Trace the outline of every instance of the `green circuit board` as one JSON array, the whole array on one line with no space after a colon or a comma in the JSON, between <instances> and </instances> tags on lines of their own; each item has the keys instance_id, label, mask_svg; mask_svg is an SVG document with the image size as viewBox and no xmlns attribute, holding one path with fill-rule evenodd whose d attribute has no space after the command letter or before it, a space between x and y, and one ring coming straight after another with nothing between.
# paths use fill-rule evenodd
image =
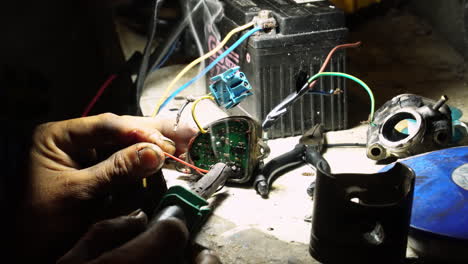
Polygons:
<instances>
[{"instance_id":1,"label":"green circuit board","mask_svg":"<svg viewBox=\"0 0 468 264\"><path fill-rule=\"evenodd\" d=\"M193 140L189 152L190 158L195 165L203 169L210 169L210 167L218 162L230 163L233 164L240 169L240 175L243 175L248 172L251 152L252 130L251 124L245 120L241 119L227 119L222 122L216 123L209 127L208 133L200 134Z\"/></svg>"}]
</instances>

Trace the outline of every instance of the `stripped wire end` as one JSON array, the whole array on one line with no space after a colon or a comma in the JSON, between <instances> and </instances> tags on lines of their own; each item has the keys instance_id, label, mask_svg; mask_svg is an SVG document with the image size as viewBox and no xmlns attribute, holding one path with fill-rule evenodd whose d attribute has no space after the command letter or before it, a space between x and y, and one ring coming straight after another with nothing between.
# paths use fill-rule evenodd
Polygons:
<instances>
[{"instance_id":1,"label":"stripped wire end","mask_svg":"<svg viewBox=\"0 0 468 264\"><path fill-rule=\"evenodd\" d=\"M173 131L175 132L177 131L180 120L180 119L185 108L191 103L195 101L195 98L192 96L187 96L185 102L179 110L177 114L175 122Z\"/></svg>"},{"instance_id":2,"label":"stripped wire end","mask_svg":"<svg viewBox=\"0 0 468 264\"><path fill-rule=\"evenodd\" d=\"M335 95L342 94L345 92L339 88L335 89L332 93Z\"/></svg>"},{"instance_id":3,"label":"stripped wire end","mask_svg":"<svg viewBox=\"0 0 468 264\"><path fill-rule=\"evenodd\" d=\"M365 125L369 125L373 127L377 126L377 124L376 124L372 121L370 121L370 117L368 120L362 121L359 123Z\"/></svg>"},{"instance_id":4,"label":"stripped wire end","mask_svg":"<svg viewBox=\"0 0 468 264\"><path fill-rule=\"evenodd\" d=\"M310 94L321 95L329 96L341 94L344 92L339 88L336 89L330 89L328 92L324 91L315 91L315 90L307 92Z\"/></svg>"},{"instance_id":5,"label":"stripped wire end","mask_svg":"<svg viewBox=\"0 0 468 264\"><path fill-rule=\"evenodd\" d=\"M371 104L370 109L370 113L369 122L372 126L372 124L374 120L375 104L375 99L372 91L366 83L354 76L345 73L335 72L320 72L308 79L308 83L315 83L318 78L322 76L333 76L342 77L353 80L355 82L361 85L367 92L370 98Z\"/></svg>"}]
</instances>

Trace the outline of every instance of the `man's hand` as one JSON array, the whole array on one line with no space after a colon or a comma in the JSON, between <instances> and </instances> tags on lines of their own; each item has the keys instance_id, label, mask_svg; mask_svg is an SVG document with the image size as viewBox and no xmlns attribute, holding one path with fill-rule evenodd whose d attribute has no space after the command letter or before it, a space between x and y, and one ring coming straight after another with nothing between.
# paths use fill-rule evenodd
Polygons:
<instances>
[{"instance_id":1,"label":"man's hand","mask_svg":"<svg viewBox=\"0 0 468 264\"><path fill-rule=\"evenodd\" d=\"M181 220L174 218L168 218L148 227L146 215L141 211L136 211L130 215L102 221L95 224L89 230L75 245L72 249L59 259L58 264L82 264L86 263L99 264L110 263L114 264L125 263L138 263L142 264L149 263L170 263L221 264L219 258L211 251L201 248L193 247L193 254L189 254L190 250L187 246L189 235L188 231L185 225Z\"/></svg>"},{"instance_id":2,"label":"man's hand","mask_svg":"<svg viewBox=\"0 0 468 264\"><path fill-rule=\"evenodd\" d=\"M186 248L189 235L188 231L184 223L177 219L169 219L162 221L145 232L148 221L146 215L142 211L138 211L133 214L99 222L93 225L90 229L69 252L59 259L58 264L105 263L179 263L183 257Z\"/></svg>"},{"instance_id":3,"label":"man's hand","mask_svg":"<svg viewBox=\"0 0 468 264\"><path fill-rule=\"evenodd\" d=\"M79 235L84 233L90 225L98 220L133 210L142 205L129 203L132 197L115 199L121 193L133 195L140 189L143 177L155 178L154 174L163 166L165 158L162 151L172 154L186 151L187 143L195 131L188 128L180 128L176 134L172 130L172 123L150 118L124 116L120 117L112 114L104 114L97 116L50 123L39 126L35 132L26 176L29 182L19 229L23 231L22 242L34 257L44 252L61 254L75 242ZM122 202L123 206L113 206L123 211L117 212L109 212L109 204L113 204ZM166 189L164 180L160 177L156 182L162 193Z\"/></svg>"}]
</instances>

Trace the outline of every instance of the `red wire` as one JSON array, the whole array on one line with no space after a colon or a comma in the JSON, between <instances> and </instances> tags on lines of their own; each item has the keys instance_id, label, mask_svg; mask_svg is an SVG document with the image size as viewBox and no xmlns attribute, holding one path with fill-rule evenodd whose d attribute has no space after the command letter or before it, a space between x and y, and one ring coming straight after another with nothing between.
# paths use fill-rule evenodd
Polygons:
<instances>
[{"instance_id":1,"label":"red wire","mask_svg":"<svg viewBox=\"0 0 468 264\"><path fill-rule=\"evenodd\" d=\"M329 63L331 59L333 54L339 49L346 48L353 48L357 47L361 45L361 41L357 41L359 42L346 44L339 45L335 47L330 51L322 65L322 66L319 71L319 73L323 72ZM309 84L309 88L312 89L316 84L318 80L316 80Z\"/></svg>"},{"instance_id":2,"label":"red wire","mask_svg":"<svg viewBox=\"0 0 468 264\"><path fill-rule=\"evenodd\" d=\"M82 117L86 117L89 113L102 94L111 83L117 78L117 74L112 74L102 85L99 89L94 97L87 106L82 114Z\"/></svg>"},{"instance_id":3,"label":"red wire","mask_svg":"<svg viewBox=\"0 0 468 264\"><path fill-rule=\"evenodd\" d=\"M163 151L164 155L165 155L185 165L189 167L198 171L198 172L207 173L210 171L206 170L205 170L197 167L182 160L168 153L164 152Z\"/></svg>"}]
</instances>

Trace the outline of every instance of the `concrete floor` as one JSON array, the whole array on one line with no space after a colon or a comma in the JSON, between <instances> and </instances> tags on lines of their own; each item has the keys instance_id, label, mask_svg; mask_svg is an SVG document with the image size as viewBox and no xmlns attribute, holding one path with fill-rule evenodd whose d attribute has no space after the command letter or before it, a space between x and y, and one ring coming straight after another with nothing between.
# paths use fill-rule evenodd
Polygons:
<instances>
[{"instance_id":1,"label":"concrete floor","mask_svg":"<svg viewBox=\"0 0 468 264\"><path fill-rule=\"evenodd\" d=\"M445 93L450 99L449 104L459 108L467 115L461 119L468 123L468 98L467 77L463 58L457 53L424 22L404 11L390 11L386 16L372 19L354 29L349 36L352 41L360 40L364 43L361 48L349 51L349 72L366 81L373 90L376 97L377 107L398 94L405 93L412 93L436 99ZM311 214L313 201L306 195L306 188L313 179L314 171L311 167L303 167L284 175L275 182L270 198L266 200L259 197L252 188L224 188L215 198L217 206L212 216L198 237L197 242L218 252L224 263L318 263L311 258L308 252L310 224L303 220ZM327 133L328 143L353 142L365 142L367 127L359 122L367 119L369 103L367 95L359 86L349 83L351 129ZM370 173L378 171L382 166L366 158L364 148L329 149L325 155L335 173L348 172ZM145 115L149 115L161 91L181 66L174 66L160 71L151 76L141 102ZM270 159L289 150L297 143L298 137L270 141L271 152ZM185 177L176 171L165 170L165 175L169 185L178 184L186 185ZM214 115L209 114L201 123L206 123L226 115L220 110ZM199 106L201 112L214 108L208 101ZM190 93L203 94L203 87L200 82ZM177 107L181 102L175 101L173 106ZM185 119L191 122L186 112ZM413 256L410 250L407 255Z\"/></svg>"}]
</instances>

